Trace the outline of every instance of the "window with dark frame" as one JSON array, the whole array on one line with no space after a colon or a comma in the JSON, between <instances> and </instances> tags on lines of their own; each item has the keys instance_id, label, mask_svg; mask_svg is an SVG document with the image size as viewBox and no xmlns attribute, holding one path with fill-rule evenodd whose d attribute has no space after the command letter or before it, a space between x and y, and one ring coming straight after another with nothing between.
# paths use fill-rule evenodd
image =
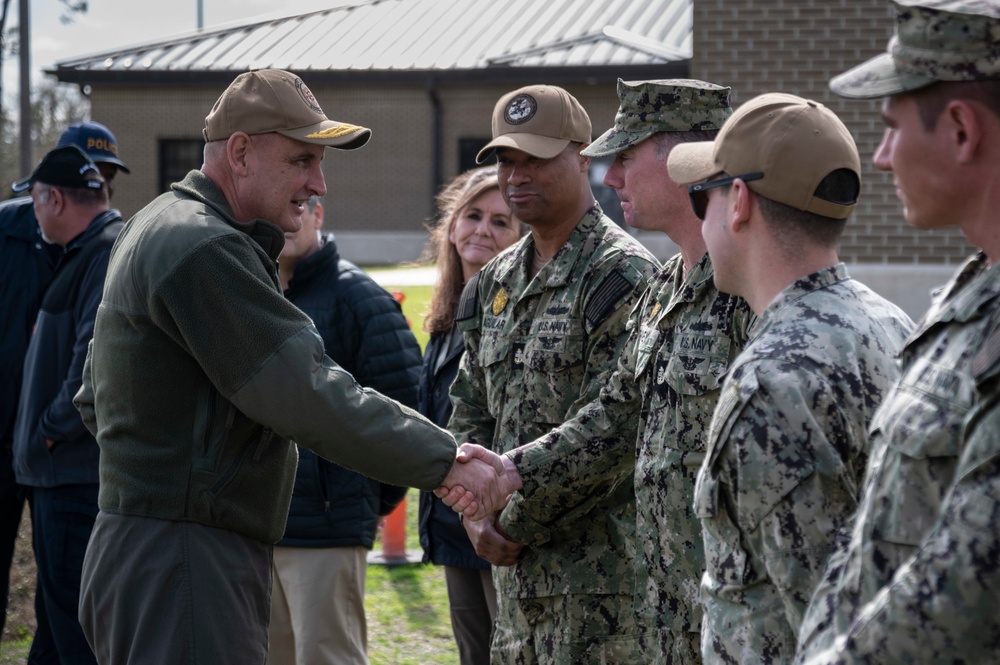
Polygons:
<instances>
[{"instance_id":1,"label":"window with dark frame","mask_svg":"<svg viewBox=\"0 0 1000 665\"><path fill-rule=\"evenodd\" d=\"M159 178L158 185L160 193L168 191L171 184L182 180L190 170L200 168L203 162L204 140L200 139L159 139Z\"/></svg>"},{"instance_id":2,"label":"window with dark frame","mask_svg":"<svg viewBox=\"0 0 1000 665\"><path fill-rule=\"evenodd\" d=\"M490 142L491 138L459 138L459 173L463 173L470 169L492 163L496 160L491 158L481 165L476 163L476 156L481 149Z\"/></svg>"}]
</instances>

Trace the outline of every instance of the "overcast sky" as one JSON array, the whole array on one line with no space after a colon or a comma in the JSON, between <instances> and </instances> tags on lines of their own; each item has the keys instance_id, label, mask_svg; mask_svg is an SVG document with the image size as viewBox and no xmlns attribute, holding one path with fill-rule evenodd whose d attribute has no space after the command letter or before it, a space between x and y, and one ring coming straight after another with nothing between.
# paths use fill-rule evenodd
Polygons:
<instances>
[{"instance_id":1,"label":"overcast sky","mask_svg":"<svg viewBox=\"0 0 1000 665\"><path fill-rule=\"evenodd\" d=\"M64 6L56 0L30 0L33 77L44 77L43 70L51 68L57 62L120 47L139 44L165 37L195 31L197 27L198 0L89 0L87 14L76 14L72 23L64 26L59 17L65 14ZM328 7L353 3L345 0L286 0L277 4L274 0L202 0L204 29L212 29L235 23L245 23L257 18L268 18L298 14ZM3 93L5 106L16 110L18 102L19 63L7 57L3 63ZM11 0L7 27L17 25L19 0ZM274 11L280 3L281 11Z\"/></svg>"}]
</instances>

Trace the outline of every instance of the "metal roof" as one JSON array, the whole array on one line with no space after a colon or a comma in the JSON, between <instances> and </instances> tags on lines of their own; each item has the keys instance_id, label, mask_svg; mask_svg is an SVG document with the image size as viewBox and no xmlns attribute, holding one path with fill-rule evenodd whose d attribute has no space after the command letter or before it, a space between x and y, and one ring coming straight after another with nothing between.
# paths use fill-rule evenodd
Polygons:
<instances>
[{"instance_id":1,"label":"metal roof","mask_svg":"<svg viewBox=\"0 0 1000 665\"><path fill-rule=\"evenodd\" d=\"M65 81L128 79L134 75L227 72L269 67L305 72L472 72L499 68L649 66L689 60L692 48L692 0L435 0L370 0L304 14L184 34L175 37L58 62L51 72Z\"/></svg>"}]
</instances>

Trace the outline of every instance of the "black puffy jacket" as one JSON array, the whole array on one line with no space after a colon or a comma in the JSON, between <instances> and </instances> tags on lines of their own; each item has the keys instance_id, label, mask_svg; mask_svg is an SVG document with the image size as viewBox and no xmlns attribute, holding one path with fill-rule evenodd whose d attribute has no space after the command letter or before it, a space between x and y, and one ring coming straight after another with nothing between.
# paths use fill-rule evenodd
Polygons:
<instances>
[{"instance_id":1,"label":"black puffy jacket","mask_svg":"<svg viewBox=\"0 0 1000 665\"><path fill-rule=\"evenodd\" d=\"M358 383L412 407L416 405L421 362L420 349L395 299L352 263L341 259L332 236L325 236L319 250L297 265L285 296L312 318L324 342L327 355L352 374ZM279 545L297 547L373 546L378 517L389 513L405 496L406 488L385 485L323 459L311 451L300 447L296 479L284 536Z\"/></svg>"},{"instance_id":2,"label":"black puffy jacket","mask_svg":"<svg viewBox=\"0 0 1000 665\"><path fill-rule=\"evenodd\" d=\"M477 555L456 513L430 492L421 492L419 511L420 542L424 552L423 561L457 568L488 569L491 565ZM454 327L450 334L440 333L432 335L425 351L424 364L420 384L418 411L439 426L446 428L452 411L449 393L451 385L456 377L464 348L462 334Z\"/></svg>"}]
</instances>

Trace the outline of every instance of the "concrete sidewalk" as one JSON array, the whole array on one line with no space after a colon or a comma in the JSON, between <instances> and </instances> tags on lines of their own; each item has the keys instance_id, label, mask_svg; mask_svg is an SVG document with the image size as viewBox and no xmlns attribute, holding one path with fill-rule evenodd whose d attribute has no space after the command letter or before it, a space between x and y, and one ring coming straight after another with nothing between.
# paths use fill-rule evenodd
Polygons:
<instances>
[{"instance_id":1,"label":"concrete sidewalk","mask_svg":"<svg viewBox=\"0 0 1000 665\"><path fill-rule=\"evenodd\" d=\"M436 282L438 272L436 266L389 269L364 269L380 286L409 286L432 285Z\"/></svg>"}]
</instances>

